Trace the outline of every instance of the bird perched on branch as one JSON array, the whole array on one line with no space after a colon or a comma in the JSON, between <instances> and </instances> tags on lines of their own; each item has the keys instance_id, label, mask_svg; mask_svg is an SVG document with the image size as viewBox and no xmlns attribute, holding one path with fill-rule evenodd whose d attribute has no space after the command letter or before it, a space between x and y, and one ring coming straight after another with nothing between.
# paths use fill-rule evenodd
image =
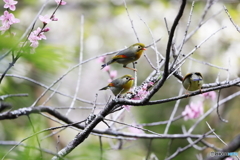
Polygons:
<instances>
[{"instance_id":1,"label":"bird perched on branch","mask_svg":"<svg viewBox=\"0 0 240 160\"><path fill-rule=\"evenodd\" d=\"M110 89L112 91L115 96L125 93L132 87L134 80L134 78L130 75L125 75L121 77L114 80L105 87L104 87L99 90L103 90Z\"/></svg>"},{"instance_id":2,"label":"bird perched on branch","mask_svg":"<svg viewBox=\"0 0 240 160\"><path fill-rule=\"evenodd\" d=\"M103 64L101 69L102 69L108 65L112 64L112 63L116 62L120 64L123 64L123 67L126 68L136 71L136 69L131 68L127 67L128 64L137 60L140 58L144 50L146 50L145 45L141 43L137 43L135 44L134 44L122 51L121 51L114 56L111 60L104 64Z\"/></svg>"},{"instance_id":3,"label":"bird perched on branch","mask_svg":"<svg viewBox=\"0 0 240 160\"><path fill-rule=\"evenodd\" d=\"M201 89L203 82L203 78L201 74L202 73L196 72L192 72L194 73L190 73L186 75L183 79L182 83L185 89L189 91L193 91Z\"/></svg>"}]
</instances>

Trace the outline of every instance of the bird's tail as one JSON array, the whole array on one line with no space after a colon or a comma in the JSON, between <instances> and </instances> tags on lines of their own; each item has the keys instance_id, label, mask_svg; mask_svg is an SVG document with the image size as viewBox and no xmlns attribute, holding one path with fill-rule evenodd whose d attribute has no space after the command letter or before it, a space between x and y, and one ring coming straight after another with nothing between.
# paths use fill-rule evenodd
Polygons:
<instances>
[{"instance_id":1,"label":"bird's tail","mask_svg":"<svg viewBox=\"0 0 240 160\"><path fill-rule=\"evenodd\" d=\"M108 89L108 86L107 86L105 87L104 87L98 90L104 90Z\"/></svg>"},{"instance_id":2,"label":"bird's tail","mask_svg":"<svg viewBox=\"0 0 240 160\"><path fill-rule=\"evenodd\" d=\"M100 66L103 67L100 69L102 69L107 66L114 62L116 60L112 60Z\"/></svg>"}]
</instances>

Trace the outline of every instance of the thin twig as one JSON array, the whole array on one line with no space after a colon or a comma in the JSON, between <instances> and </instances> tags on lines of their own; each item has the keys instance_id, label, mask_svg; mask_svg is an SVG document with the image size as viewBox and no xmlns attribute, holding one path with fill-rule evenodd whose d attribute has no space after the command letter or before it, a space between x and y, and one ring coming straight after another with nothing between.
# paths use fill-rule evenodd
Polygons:
<instances>
[{"instance_id":1,"label":"thin twig","mask_svg":"<svg viewBox=\"0 0 240 160\"><path fill-rule=\"evenodd\" d=\"M198 30L198 29L202 27L202 25L209 21L210 19L214 18L214 17L222 12L222 10L221 10L215 14L205 21L204 20L212 5L213 5L212 1L214 0L207 0L207 3L205 7L202 15L200 20L199 21L198 25L193 31L188 34L185 41L188 41Z\"/></svg>"},{"instance_id":2,"label":"thin twig","mask_svg":"<svg viewBox=\"0 0 240 160\"><path fill-rule=\"evenodd\" d=\"M222 118L219 112L219 107L220 107L219 103L221 91L221 88L218 93L217 106L217 114L220 120L223 122L227 123L229 121L227 120Z\"/></svg>"},{"instance_id":3,"label":"thin twig","mask_svg":"<svg viewBox=\"0 0 240 160\"><path fill-rule=\"evenodd\" d=\"M40 131L36 132L33 134L23 139L17 144L15 145L6 153L5 154L2 158L2 160L6 159L5 158L9 153L23 142L26 141L26 140L31 138L37 135L45 132L48 131L57 129L70 126L80 123L82 123L82 121L78 122L76 122L72 124L68 124L63 126L55 127L48 128Z\"/></svg>"},{"instance_id":4,"label":"thin twig","mask_svg":"<svg viewBox=\"0 0 240 160\"><path fill-rule=\"evenodd\" d=\"M225 98L220 101L219 102L219 103L210 108L207 112L204 113L204 115L202 115L188 131L188 133L190 133L196 128L198 124L210 114L219 106L217 105L221 105L227 102L228 101L233 99L234 98L239 96L240 95L240 91L236 92L233 94Z\"/></svg>"},{"instance_id":5,"label":"thin twig","mask_svg":"<svg viewBox=\"0 0 240 160\"><path fill-rule=\"evenodd\" d=\"M224 142L214 131L214 128L213 130L207 121L206 122L207 126L209 127L210 131L212 131L213 134L225 145L226 145L228 144Z\"/></svg>"},{"instance_id":6,"label":"thin twig","mask_svg":"<svg viewBox=\"0 0 240 160\"><path fill-rule=\"evenodd\" d=\"M6 98L17 97L27 97L30 95L23 93L21 94L12 94L0 96L0 100L2 100L2 101L6 99Z\"/></svg>"},{"instance_id":7,"label":"thin twig","mask_svg":"<svg viewBox=\"0 0 240 160\"><path fill-rule=\"evenodd\" d=\"M179 65L180 63L181 65L184 60L185 62L185 58L186 59L191 55L199 48L200 48L200 46L208 40L214 35L220 31L226 28L226 26L223 27L219 29L213 33L208 37L201 42L199 43L201 44L199 44L194 47L194 49L193 49L186 55L184 55L184 58L179 61L176 65L177 66L179 66L177 68L181 67Z\"/></svg>"},{"instance_id":8,"label":"thin twig","mask_svg":"<svg viewBox=\"0 0 240 160\"><path fill-rule=\"evenodd\" d=\"M232 18L228 11L228 10L223 4L223 7L231 22L239 33L240 31L240 29L238 25L236 24L235 23Z\"/></svg>"},{"instance_id":9,"label":"thin twig","mask_svg":"<svg viewBox=\"0 0 240 160\"><path fill-rule=\"evenodd\" d=\"M181 53L183 47L185 43L187 35L191 21L192 17L193 10L195 2L193 0L192 4L191 9L190 11L188 20L187 25L186 27L184 36L181 44L180 45L177 55L177 57L175 58L173 63L172 64L171 68L174 68L174 65L175 63L178 59Z\"/></svg>"},{"instance_id":10,"label":"thin twig","mask_svg":"<svg viewBox=\"0 0 240 160\"><path fill-rule=\"evenodd\" d=\"M149 160L149 158L151 153L152 141L154 140L150 139L149 143L147 149L148 147L147 154L145 160Z\"/></svg>"},{"instance_id":11,"label":"thin twig","mask_svg":"<svg viewBox=\"0 0 240 160\"><path fill-rule=\"evenodd\" d=\"M55 92L61 95L66 97L73 98L73 96L65 94L61 92L56 90L57 89L50 88L48 86L41 83L37 81L27 77L17 75L11 74L7 74L4 76L8 77L12 77L21 79L26 80L42 87L46 89L49 88L50 92L51 91ZM77 99L77 100L82 102L85 103L93 105L94 104L93 102L78 98ZM100 103L102 104L96 104L99 105L105 105L105 103Z\"/></svg>"},{"instance_id":12,"label":"thin twig","mask_svg":"<svg viewBox=\"0 0 240 160\"><path fill-rule=\"evenodd\" d=\"M149 123L137 124L140 126L152 126L163 125L168 124L169 120L165 121L155 122ZM176 117L171 120L171 122L177 121L178 120L184 117L182 116L184 115L180 115Z\"/></svg>"},{"instance_id":13,"label":"thin twig","mask_svg":"<svg viewBox=\"0 0 240 160\"><path fill-rule=\"evenodd\" d=\"M31 127L33 131L33 133L36 133L34 126L29 115L27 116L30 123ZM39 138L36 134L36 138L37 142L39 148L41 149L41 146L39 139ZM43 155L41 150L40 151L40 158L43 159Z\"/></svg>"},{"instance_id":14,"label":"thin twig","mask_svg":"<svg viewBox=\"0 0 240 160\"><path fill-rule=\"evenodd\" d=\"M78 75L77 84L73 100L72 101L69 109L66 113L66 115L67 117L73 107L77 98L78 93L79 91L81 80L82 69L82 65L79 66ZM84 17L85 16L81 15L81 19L80 32L80 46L79 59L79 63L81 63L83 59L83 43L84 27Z\"/></svg>"},{"instance_id":15,"label":"thin twig","mask_svg":"<svg viewBox=\"0 0 240 160\"><path fill-rule=\"evenodd\" d=\"M195 144L199 142L203 139L208 135L214 131L211 131L213 130L209 131L206 133L202 135L202 137L196 140L192 143L184 147L183 148L179 147L176 152L175 151L172 155L165 159L166 160L170 160L177 156L178 155L182 152L188 149L194 145Z\"/></svg>"},{"instance_id":16,"label":"thin twig","mask_svg":"<svg viewBox=\"0 0 240 160\"><path fill-rule=\"evenodd\" d=\"M123 0L124 5L129 19L131 24L131 26L133 30L138 42L140 42L140 40L139 39L136 31L133 24L133 20L132 20L128 11L127 5L125 0Z\"/></svg>"},{"instance_id":17,"label":"thin twig","mask_svg":"<svg viewBox=\"0 0 240 160\"><path fill-rule=\"evenodd\" d=\"M229 69L230 68L226 68L218 66L214 64L212 64L208 62L198 60L191 57L188 57L188 59L202 64L205 65L215 68L222 70L228 71Z\"/></svg>"},{"instance_id":18,"label":"thin twig","mask_svg":"<svg viewBox=\"0 0 240 160\"><path fill-rule=\"evenodd\" d=\"M20 143L16 141L0 141L0 145L3 146L11 146L18 145L25 148L30 149L39 150L37 151L42 150L40 151L53 155L57 155L55 153L50 150L49 150L42 148L38 148L35 146L31 146Z\"/></svg>"},{"instance_id":19,"label":"thin twig","mask_svg":"<svg viewBox=\"0 0 240 160\"><path fill-rule=\"evenodd\" d=\"M157 49L156 43L154 38L153 35L153 34L150 28L146 22L139 16L140 20L143 21L143 22L146 26L147 27L152 38L154 49L156 55L156 59L157 71L160 69L159 64L160 61L159 58L160 55L163 60L165 58L160 54L159 53ZM156 67L151 67L154 68Z\"/></svg>"},{"instance_id":20,"label":"thin twig","mask_svg":"<svg viewBox=\"0 0 240 160\"><path fill-rule=\"evenodd\" d=\"M168 131L172 121L173 120L179 106L181 99L180 99L176 101L175 105L170 117L165 129L164 134L167 134ZM181 88L178 95L180 96L181 94L182 96L183 90L182 86Z\"/></svg>"},{"instance_id":21,"label":"thin twig","mask_svg":"<svg viewBox=\"0 0 240 160\"><path fill-rule=\"evenodd\" d=\"M43 106L54 96L56 92L59 88L61 84L59 82L59 84L56 88L50 95L41 105Z\"/></svg>"},{"instance_id":22,"label":"thin twig","mask_svg":"<svg viewBox=\"0 0 240 160\"><path fill-rule=\"evenodd\" d=\"M103 158L103 151L102 138L103 137L99 136L100 150L100 160L104 159Z\"/></svg>"}]
</instances>

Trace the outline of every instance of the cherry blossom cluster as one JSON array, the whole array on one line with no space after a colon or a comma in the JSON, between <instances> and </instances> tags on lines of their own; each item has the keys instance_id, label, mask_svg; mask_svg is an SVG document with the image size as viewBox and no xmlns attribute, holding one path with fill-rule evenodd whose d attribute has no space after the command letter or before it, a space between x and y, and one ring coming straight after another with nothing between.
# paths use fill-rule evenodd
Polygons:
<instances>
[{"instance_id":1,"label":"cherry blossom cluster","mask_svg":"<svg viewBox=\"0 0 240 160\"><path fill-rule=\"evenodd\" d=\"M141 85L136 88L131 90L130 92L125 95L125 98L135 100L141 100L145 98L149 93L149 89L154 86L154 84L158 81L160 77L157 75L158 76L154 76L149 79L141 84ZM123 105L124 108L129 111L132 106L130 105Z\"/></svg>"},{"instance_id":2,"label":"cherry blossom cluster","mask_svg":"<svg viewBox=\"0 0 240 160\"><path fill-rule=\"evenodd\" d=\"M5 2L4 7L5 9L6 7L6 9L3 14L3 15L0 16L0 20L2 21L2 26L0 26L0 31L2 31L2 33L3 33L8 30L10 29L11 25L16 24L14 23L19 23L20 21L19 19L15 18L14 14L13 13L9 13L9 10L14 11L16 10L16 6L15 5L19 2L12 0L2 0Z\"/></svg>"},{"instance_id":3,"label":"cherry blossom cluster","mask_svg":"<svg viewBox=\"0 0 240 160\"><path fill-rule=\"evenodd\" d=\"M200 101L196 103L191 103L185 107L185 109L182 113L183 117L184 115L184 120L195 119L199 117L204 113L203 108L203 101ZM209 99L214 100L216 97L216 93L213 91L209 92L207 92L200 95L202 96L206 99Z\"/></svg>"},{"instance_id":4,"label":"cherry blossom cluster","mask_svg":"<svg viewBox=\"0 0 240 160\"><path fill-rule=\"evenodd\" d=\"M110 71L110 66L108 65L102 69L104 70L102 71L106 71L109 75L110 78L108 80L109 83L117 77L117 71L116 70ZM96 60L100 63L105 63L106 61L106 56L101 56L103 57L100 57Z\"/></svg>"},{"instance_id":5,"label":"cherry blossom cluster","mask_svg":"<svg viewBox=\"0 0 240 160\"><path fill-rule=\"evenodd\" d=\"M58 17L57 19L54 14L55 12L50 16L46 15L44 16L40 15L39 17L40 21L44 22L43 23L43 27L41 28L39 27L35 30L31 32L28 38L31 44L29 45L34 48L37 48L39 44L39 41L43 39L45 40L47 39L45 35L44 34L44 33L49 31L51 29L48 27L46 27L48 23L50 23L52 21L58 21ZM55 0L58 5L65 5L66 3L65 1L59 0Z\"/></svg>"}]
</instances>

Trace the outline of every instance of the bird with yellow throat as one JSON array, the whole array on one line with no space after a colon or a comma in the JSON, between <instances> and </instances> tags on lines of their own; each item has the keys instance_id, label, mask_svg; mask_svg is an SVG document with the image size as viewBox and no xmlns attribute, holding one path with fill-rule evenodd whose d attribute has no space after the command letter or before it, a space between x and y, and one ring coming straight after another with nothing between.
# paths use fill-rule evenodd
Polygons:
<instances>
[{"instance_id":1,"label":"bird with yellow throat","mask_svg":"<svg viewBox=\"0 0 240 160\"><path fill-rule=\"evenodd\" d=\"M134 82L134 78L130 75L125 75L121 77L116 79L111 82L106 86L100 89L100 90L104 90L109 89L112 91L115 96L123 94L130 90L130 89L132 86Z\"/></svg>"},{"instance_id":2,"label":"bird with yellow throat","mask_svg":"<svg viewBox=\"0 0 240 160\"><path fill-rule=\"evenodd\" d=\"M120 64L123 64L123 67L126 68L136 71L136 69L127 67L128 64L136 61L140 58L144 50L146 50L145 45L141 43L137 43L135 44L134 44L124 50L123 50L119 52L113 57L112 58L111 60L104 64L103 64L101 69L102 69L108 65L109 65L116 62Z\"/></svg>"}]
</instances>

